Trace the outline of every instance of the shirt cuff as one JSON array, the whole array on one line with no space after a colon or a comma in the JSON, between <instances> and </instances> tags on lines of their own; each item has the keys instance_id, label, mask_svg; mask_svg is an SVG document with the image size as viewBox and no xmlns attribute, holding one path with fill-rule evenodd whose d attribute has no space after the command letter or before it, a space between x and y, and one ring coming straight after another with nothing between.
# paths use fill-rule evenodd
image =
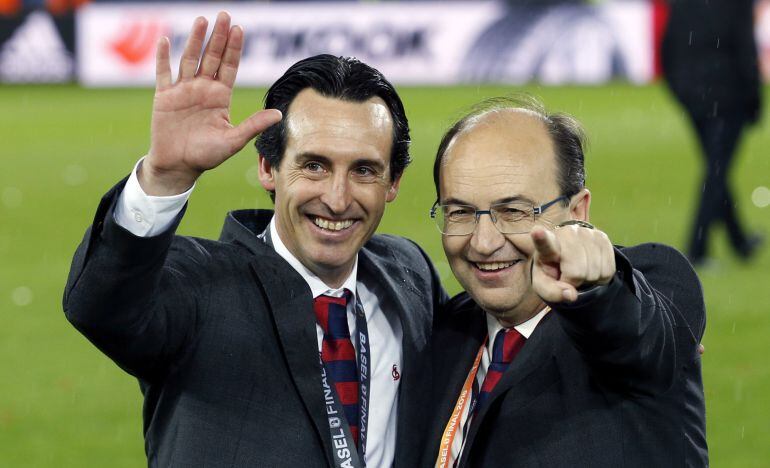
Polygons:
<instances>
[{"instance_id":1,"label":"shirt cuff","mask_svg":"<svg viewBox=\"0 0 770 468\"><path fill-rule=\"evenodd\" d=\"M175 218L182 210L196 185L181 194L169 196L151 196L146 194L139 183L137 173L144 157L138 161L118 198L114 212L114 219L116 223L136 236L145 237L151 237L164 232L172 225Z\"/></svg>"}]
</instances>

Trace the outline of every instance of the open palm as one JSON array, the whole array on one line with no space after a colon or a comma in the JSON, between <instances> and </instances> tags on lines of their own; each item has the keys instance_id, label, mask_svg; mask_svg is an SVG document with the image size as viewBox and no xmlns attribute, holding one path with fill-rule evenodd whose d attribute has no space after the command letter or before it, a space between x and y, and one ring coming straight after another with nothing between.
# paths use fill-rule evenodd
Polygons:
<instances>
[{"instance_id":1,"label":"open palm","mask_svg":"<svg viewBox=\"0 0 770 468\"><path fill-rule=\"evenodd\" d=\"M171 48L167 38L162 38L158 44L156 64L156 91L153 105L151 147L143 166L142 185L147 193L165 195L186 190L205 171L216 167L244 147L246 143L262 131L280 120L280 112L273 110L257 112L235 127L230 121L230 102L243 44L243 30L237 26L231 28L229 14L221 12L218 16L209 41L201 56L207 25L205 18L199 17L195 21L180 62L178 80L172 84L169 54Z\"/></svg>"}]
</instances>

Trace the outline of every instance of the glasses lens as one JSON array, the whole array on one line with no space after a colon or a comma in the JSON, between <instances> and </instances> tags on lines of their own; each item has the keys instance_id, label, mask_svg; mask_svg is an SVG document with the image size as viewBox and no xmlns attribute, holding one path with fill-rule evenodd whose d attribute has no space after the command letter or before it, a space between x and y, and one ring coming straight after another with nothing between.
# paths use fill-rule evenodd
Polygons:
<instances>
[{"instance_id":1,"label":"glasses lens","mask_svg":"<svg viewBox=\"0 0 770 468\"><path fill-rule=\"evenodd\" d=\"M475 208L468 206L452 204L448 205L441 205L436 208L434 220L439 230L443 233L449 235L466 235L473 232L475 225Z\"/></svg>"},{"instance_id":2,"label":"glasses lens","mask_svg":"<svg viewBox=\"0 0 770 468\"><path fill-rule=\"evenodd\" d=\"M520 203L507 203L503 204L494 205L489 209L493 212L497 227L500 232L506 234L512 234L527 233L531 231L535 224L534 210L532 204Z\"/></svg>"}]
</instances>

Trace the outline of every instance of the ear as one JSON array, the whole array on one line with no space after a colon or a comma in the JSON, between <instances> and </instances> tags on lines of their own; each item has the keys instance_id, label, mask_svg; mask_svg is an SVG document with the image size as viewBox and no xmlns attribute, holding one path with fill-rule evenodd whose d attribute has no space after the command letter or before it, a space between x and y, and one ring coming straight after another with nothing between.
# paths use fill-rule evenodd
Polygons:
<instances>
[{"instance_id":1,"label":"ear","mask_svg":"<svg viewBox=\"0 0 770 468\"><path fill-rule=\"evenodd\" d=\"M588 189L584 188L570 199L570 215L572 219L581 220L581 221L590 222L590 210L591 194Z\"/></svg>"},{"instance_id":2,"label":"ear","mask_svg":"<svg viewBox=\"0 0 770 468\"><path fill-rule=\"evenodd\" d=\"M259 154L259 179L262 186L266 191L273 192L275 191L275 178L273 172L274 169L268 159Z\"/></svg>"},{"instance_id":3,"label":"ear","mask_svg":"<svg viewBox=\"0 0 770 468\"><path fill-rule=\"evenodd\" d=\"M392 202L396 197L400 186L401 174L399 177L394 180L391 184L386 195L386 202Z\"/></svg>"}]
</instances>

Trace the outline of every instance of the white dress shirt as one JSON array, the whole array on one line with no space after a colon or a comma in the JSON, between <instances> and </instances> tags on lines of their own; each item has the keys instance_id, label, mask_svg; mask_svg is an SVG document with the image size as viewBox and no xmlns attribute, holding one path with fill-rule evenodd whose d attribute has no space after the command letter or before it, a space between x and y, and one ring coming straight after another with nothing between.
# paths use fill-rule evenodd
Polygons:
<instances>
[{"instance_id":1,"label":"white dress shirt","mask_svg":"<svg viewBox=\"0 0 770 468\"><path fill-rule=\"evenodd\" d=\"M482 354L481 359L476 376L476 382L479 389L481 389L492 358L494 341L497 333L505 328L499 322L495 317L487 313L486 318L488 333L488 338L486 344L486 351ZM447 466L452 466L461 457L465 441L465 434L471 423L473 415L469 414L471 404L466 404L461 414L460 423L459 427L450 447L450 459ZM540 321L550 309L547 307L525 322L514 327L525 339L529 338Z\"/></svg>"},{"instance_id":2,"label":"white dress shirt","mask_svg":"<svg viewBox=\"0 0 770 468\"><path fill-rule=\"evenodd\" d=\"M364 309L370 341L371 383L366 460L367 466L384 467L393 465L395 450L398 395L402 365L402 327L397 312L386 304L387 314L383 308L384 292L376 279L358 278L357 257L350 275L340 288L331 288L302 264L286 247L276 229L275 215L269 225L272 242L276 252L288 262L306 281L314 298L322 294L340 297L346 288L355 294L348 305L347 317L351 336L356 336L355 303L357 293ZM138 181L137 172L141 159L135 167L118 199L114 213L115 222L137 236L148 237L160 234L169 227L188 199L194 187L181 194L168 197L146 196ZM319 353L322 345L323 331L318 323L316 327ZM319 372L319 395L322 391L321 377ZM358 345L357 340L352 340L354 347Z\"/></svg>"}]
</instances>

